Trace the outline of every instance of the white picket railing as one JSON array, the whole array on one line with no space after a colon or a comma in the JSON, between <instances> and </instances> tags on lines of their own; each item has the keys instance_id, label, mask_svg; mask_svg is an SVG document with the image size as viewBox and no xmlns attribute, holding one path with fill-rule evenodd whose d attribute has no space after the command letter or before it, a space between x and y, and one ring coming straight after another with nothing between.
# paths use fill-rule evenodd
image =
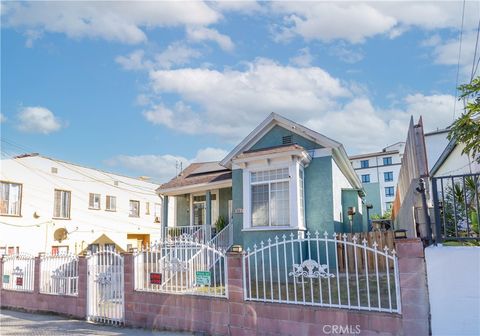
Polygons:
<instances>
[{"instance_id":1,"label":"white picket railing","mask_svg":"<svg viewBox=\"0 0 480 336\"><path fill-rule=\"evenodd\" d=\"M208 241L210 236L207 237L206 225L198 225L194 226L185 226L165 227L163 233L163 241L170 240L187 239L191 238L191 239L200 241L204 242Z\"/></svg>"},{"instance_id":2,"label":"white picket railing","mask_svg":"<svg viewBox=\"0 0 480 336\"><path fill-rule=\"evenodd\" d=\"M152 245L148 248L138 251L134 255L134 280L135 290L139 291L162 292L178 294L190 294L223 297L227 296L226 286L227 282L227 263L225 251L215 248L210 244L204 244L189 238L178 238L173 241L161 242Z\"/></svg>"},{"instance_id":3,"label":"white picket railing","mask_svg":"<svg viewBox=\"0 0 480 336\"><path fill-rule=\"evenodd\" d=\"M78 256L71 254L56 254L52 255L46 255L41 257L40 266L40 292L45 294L64 295L69 295L74 296L78 295Z\"/></svg>"},{"instance_id":4,"label":"white picket railing","mask_svg":"<svg viewBox=\"0 0 480 336\"><path fill-rule=\"evenodd\" d=\"M2 284L3 289L19 291L34 291L34 279L35 257L29 254L23 253L5 256L3 257L2 261L3 265Z\"/></svg>"},{"instance_id":5,"label":"white picket railing","mask_svg":"<svg viewBox=\"0 0 480 336\"><path fill-rule=\"evenodd\" d=\"M390 251L386 246L382 252L375 241L370 248L365 239L359 243L356 236L349 242L346 235L341 236L334 233L330 238L326 232L321 236L317 231L314 235L306 232L305 237L295 235L275 237L245 250L243 261L243 271L245 300L321 306L397 313L401 313L398 261L394 250Z\"/></svg>"},{"instance_id":6,"label":"white picket railing","mask_svg":"<svg viewBox=\"0 0 480 336\"><path fill-rule=\"evenodd\" d=\"M225 251L226 251L232 246L233 242L233 225L234 224L230 223L227 225L210 240L211 245L215 248Z\"/></svg>"}]
</instances>

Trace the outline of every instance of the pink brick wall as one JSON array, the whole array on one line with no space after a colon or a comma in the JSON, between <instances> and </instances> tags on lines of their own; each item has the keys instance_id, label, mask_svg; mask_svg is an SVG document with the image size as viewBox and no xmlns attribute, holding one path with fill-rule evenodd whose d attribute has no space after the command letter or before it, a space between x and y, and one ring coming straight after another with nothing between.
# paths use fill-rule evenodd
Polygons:
<instances>
[{"instance_id":1,"label":"pink brick wall","mask_svg":"<svg viewBox=\"0 0 480 336\"><path fill-rule=\"evenodd\" d=\"M429 335L429 315L425 268L421 241L408 239L395 242L398 250L402 304L402 315L394 314L314 307L308 306L252 302L243 300L241 261L242 255L232 253L228 254L228 285L229 299L224 299L185 295L139 292L134 291L133 274L133 255L125 254L125 322L127 326L173 330L200 332L216 335L333 335L332 326L351 327L350 334L358 334L355 329L357 324L361 335ZM80 264L79 297L72 297L38 294L38 276L36 276L34 293L25 293L1 290L1 306L64 313L81 318L85 318L86 304L86 260L81 258Z\"/></svg>"},{"instance_id":2,"label":"pink brick wall","mask_svg":"<svg viewBox=\"0 0 480 336\"><path fill-rule=\"evenodd\" d=\"M39 293L39 289L40 279L39 280L40 261L38 256L35 261L34 282L34 292L24 292L5 290L0 287L0 304L2 308L6 308L23 309L29 311L35 311L50 312L67 315L84 319L86 316L86 282L87 284L86 271L87 271L85 258L79 257L79 291L78 296L53 295L43 294ZM0 274L2 265L0 261Z\"/></svg>"}]
</instances>

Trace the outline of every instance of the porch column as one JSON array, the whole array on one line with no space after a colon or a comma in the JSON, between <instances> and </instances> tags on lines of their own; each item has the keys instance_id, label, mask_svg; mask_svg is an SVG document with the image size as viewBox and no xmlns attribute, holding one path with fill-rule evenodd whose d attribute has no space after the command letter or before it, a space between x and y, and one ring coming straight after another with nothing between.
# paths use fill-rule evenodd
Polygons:
<instances>
[{"instance_id":1,"label":"porch column","mask_svg":"<svg viewBox=\"0 0 480 336\"><path fill-rule=\"evenodd\" d=\"M166 233L166 229L168 226L168 196L164 196L163 203L163 216L161 224L161 239L164 240L166 239L165 234Z\"/></svg>"},{"instance_id":2,"label":"porch column","mask_svg":"<svg viewBox=\"0 0 480 336\"><path fill-rule=\"evenodd\" d=\"M206 194L206 237L208 242L211 238L211 225L212 227L211 218L211 191L207 191Z\"/></svg>"}]
</instances>

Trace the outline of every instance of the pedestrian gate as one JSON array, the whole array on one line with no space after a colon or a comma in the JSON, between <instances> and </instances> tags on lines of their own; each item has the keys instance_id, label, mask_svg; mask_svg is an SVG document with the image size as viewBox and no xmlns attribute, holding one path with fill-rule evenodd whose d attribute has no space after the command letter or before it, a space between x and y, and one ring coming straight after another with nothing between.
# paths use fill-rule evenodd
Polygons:
<instances>
[{"instance_id":1,"label":"pedestrian gate","mask_svg":"<svg viewBox=\"0 0 480 336\"><path fill-rule=\"evenodd\" d=\"M124 324L124 261L123 256L113 251L104 250L106 251L99 251L91 255L87 256L88 263L87 310L87 318L89 321L110 324Z\"/></svg>"}]
</instances>

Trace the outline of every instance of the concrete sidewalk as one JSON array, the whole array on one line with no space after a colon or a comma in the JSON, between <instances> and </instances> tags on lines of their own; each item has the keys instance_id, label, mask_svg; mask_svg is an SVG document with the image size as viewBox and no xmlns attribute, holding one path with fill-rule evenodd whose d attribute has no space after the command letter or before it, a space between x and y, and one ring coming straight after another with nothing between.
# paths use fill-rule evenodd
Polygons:
<instances>
[{"instance_id":1,"label":"concrete sidewalk","mask_svg":"<svg viewBox=\"0 0 480 336\"><path fill-rule=\"evenodd\" d=\"M81 320L76 320L54 315L35 314L8 310L0 310L0 335L5 336L33 335L38 336L42 335L49 336L66 335L70 336L75 335L99 335L118 336L123 335L140 336L155 335L168 336L195 335L191 333L173 332L154 332L141 329L135 329L101 325L89 323Z\"/></svg>"}]
</instances>

